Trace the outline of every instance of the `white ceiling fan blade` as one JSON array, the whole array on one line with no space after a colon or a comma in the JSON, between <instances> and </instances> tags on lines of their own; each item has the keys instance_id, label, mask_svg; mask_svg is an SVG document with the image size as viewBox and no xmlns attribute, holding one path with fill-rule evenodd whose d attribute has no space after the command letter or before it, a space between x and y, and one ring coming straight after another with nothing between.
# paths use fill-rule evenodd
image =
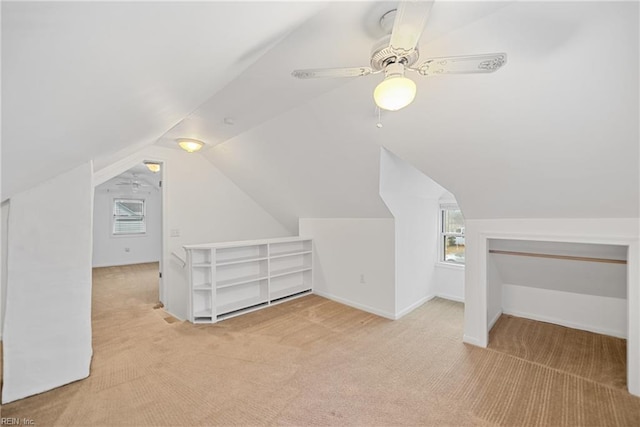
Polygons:
<instances>
[{"instance_id":1,"label":"white ceiling fan blade","mask_svg":"<svg viewBox=\"0 0 640 427\"><path fill-rule=\"evenodd\" d=\"M507 57L506 53L494 53L490 54L472 55L434 58L430 58L414 69L423 75L446 74L490 73L496 71L506 63Z\"/></svg>"},{"instance_id":2,"label":"white ceiling fan blade","mask_svg":"<svg viewBox=\"0 0 640 427\"><path fill-rule=\"evenodd\" d=\"M369 67L353 67L351 68L338 68L316 69L293 70L292 75L293 76L300 79L321 78L355 77L368 75L372 73L372 69Z\"/></svg>"},{"instance_id":3,"label":"white ceiling fan blade","mask_svg":"<svg viewBox=\"0 0 640 427\"><path fill-rule=\"evenodd\" d=\"M424 1L404 1L399 4L396 14L390 40L390 46L393 52L399 56L405 56L412 52L416 47L422 34L430 11L433 4L433 0L426 0Z\"/></svg>"}]
</instances>

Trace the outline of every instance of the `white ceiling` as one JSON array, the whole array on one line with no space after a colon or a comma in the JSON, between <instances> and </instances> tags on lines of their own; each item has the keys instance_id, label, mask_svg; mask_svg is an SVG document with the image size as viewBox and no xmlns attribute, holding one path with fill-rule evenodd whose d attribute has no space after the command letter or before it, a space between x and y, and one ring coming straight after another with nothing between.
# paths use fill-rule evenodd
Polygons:
<instances>
[{"instance_id":1,"label":"white ceiling","mask_svg":"<svg viewBox=\"0 0 640 427\"><path fill-rule=\"evenodd\" d=\"M505 51L509 54L507 66L494 74L423 77L412 75L419 88L415 103L396 113L382 113L383 128L378 130L371 95L379 76L339 80L343 84L328 92L323 81L301 81L290 79L287 87L294 93L301 87L317 87L321 94L206 152L205 156L281 221L291 224L297 216L386 216L378 198L378 147L384 146L454 193L467 218L554 217L637 217L639 201L638 104L638 4L585 2L450 3L436 2L421 44L422 57ZM357 12L352 23L333 21L331 32L350 42L330 45L338 51L319 59L309 53L288 58L282 72L294 68L366 64L371 41L357 24ZM298 37L299 29L278 47L298 50L300 45L315 46L323 40L328 23ZM268 111L278 98L264 91L253 100ZM234 82L240 93L243 82L259 78L260 70L250 68ZM339 15L338 9L362 7L360 17L366 16L366 5L336 4L330 12ZM458 27L450 24L458 14L471 17ZM354 60L339 58L341 52L353 52ZM222 105L234 93L227 93L218 100ZM438 35L430 36L429 29L438 28ZM270 52L259 61L268 62Z\"/></svg>"},{"instance_id":2,"label":"white ceiling","mask_svg":"<svg viewBox=\"0 0 640 427\"><path fill-rule=\"evenodd\" d=\"M151 144L220 89L263 53L264 49L323 7L323 3L301 2L183 2L8 2L2 1L2 199L98 156L116 152L130 146Z\"/></svg>"},{"instance_id":3,"label":"white ceiling","mask_svg":"<svg viewBox=\"0 0 640 427\"><path fill-rule=\"evenodd\" d=\"M421 57L507 51L509 63L495 74L425 77L410 75L418 85L417 101L402 111L382 114L383 128L378 130L371 93L381 76L346 79L302 81L290 77L291 69L367 65L371 47L376 38L373 22L387 5L369 2L309 3L305 2L211 3L74 3L2 4L3 198L84 161L132 146L154 143L172 147L176 137L198 137L210 145L202 154L280 221L293 229L298 217L381 217L390 215L378 195L379 147L384 146L422 171L455 195L468 218L545 217L637 217L639 204L638 101L638 4L634 2L439 2L435 3L420 45Z\"/></svg>"}]
</instances>

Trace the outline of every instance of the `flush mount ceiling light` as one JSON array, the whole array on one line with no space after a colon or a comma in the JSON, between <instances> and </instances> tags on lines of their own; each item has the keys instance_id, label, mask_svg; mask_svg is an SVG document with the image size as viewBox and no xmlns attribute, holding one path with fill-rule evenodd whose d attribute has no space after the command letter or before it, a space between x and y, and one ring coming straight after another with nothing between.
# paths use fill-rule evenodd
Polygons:
<instances>
[{"instance_id":1,"label":"flush mount ceiling light","mask_svg":"<svg viewBox=\"0 0 640 427\"><path fill-rule=\"evenodd\" d=\"M149 170L150 171L154 173L155 173L159 172L161 168L160 163L148 161L145 161L144 163Z\"/></svg>"},{"instance_id":2,"label":"flush mount ceiling light","mask_svg":"<svg viewBox=\"0 0 640 427\"><path fill-rule=\"evenodd\" d=\"M198 151L204 146L203 142L195 139L187 138L181 138L176 140L179 146L184 150L190 153L192 153Z\"/></svg>"},{"instance_id":3,"label":"flush mount ceiling light","mask_svg":"<svg viewBox=\"0 0 640 427\"><path fill-rule=\"evenodd\" d=\"M373 94L376 105L382 109L396 111L409 105L414 99L416 95L416 83L404 76L404 65L400 63L391 63L385 67L385 79L379 84L376 87Z\"/></svg>"}]
</instances>

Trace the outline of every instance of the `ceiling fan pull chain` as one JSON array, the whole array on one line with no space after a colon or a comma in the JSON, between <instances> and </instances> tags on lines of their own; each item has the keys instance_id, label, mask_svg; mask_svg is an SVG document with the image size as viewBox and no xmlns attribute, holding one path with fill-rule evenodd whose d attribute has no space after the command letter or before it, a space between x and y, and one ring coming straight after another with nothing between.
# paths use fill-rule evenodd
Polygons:
<instances>
[{"instance_id":1,"label":"ceiling fan pull chain","mask_svg":"<svg viewBox=\"0 0 640 427\"><path fill-rule=\"evenodd\" d=\"M377 129L378 128L382 128L383 126L382 122L381 121L381 109L378 107L376 107L378 115L378 120L376 124Z\"/></svg>"}]
</instances>

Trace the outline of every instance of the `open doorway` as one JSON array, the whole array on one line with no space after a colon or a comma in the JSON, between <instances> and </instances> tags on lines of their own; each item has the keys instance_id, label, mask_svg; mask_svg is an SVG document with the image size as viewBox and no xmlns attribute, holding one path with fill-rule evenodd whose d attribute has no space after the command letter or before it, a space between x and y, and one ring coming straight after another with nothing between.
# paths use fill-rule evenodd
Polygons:
<instances>
[{"instance_id":1,"label":"open doorway","mask_svg":"<svg viewBox=\"0 0 640 427\"><path fill-rule=\"evenodd\" d=\"M162 164L155 162L142 162L95 187L94 198L93 229L93 255L92 264L93 268L110 268L101 272L108 274L133 274L144 270L146 275L155 274L157 285L137 297L152 305L160 305L163 299L161 281L162 261L162 221L163 205L162 182ZM126 297L134 296L136 288L132 288Z\"/></svg>"}]
</instances>

